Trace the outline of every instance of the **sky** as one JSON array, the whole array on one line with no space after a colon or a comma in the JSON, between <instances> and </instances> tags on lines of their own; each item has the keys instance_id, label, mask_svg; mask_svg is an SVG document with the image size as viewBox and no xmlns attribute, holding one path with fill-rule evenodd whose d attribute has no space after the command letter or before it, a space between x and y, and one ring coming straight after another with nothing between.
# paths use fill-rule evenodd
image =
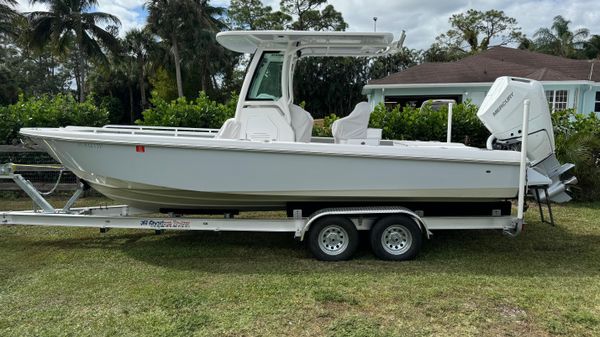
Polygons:
<instances>
[{"instance_id":1,"label":"sky","mask_svg":"<svg viewBox=\"0 0 600 337\"><path fill-rule=\"evenodd\" d=\"M496 9L504 11L506 15L516 18L524 33L531 37L539 27L550 27L555 16L560 15L571 21L571 29L588 28L592 34L600 34L600 1L596 0L482 0L476 1L452 0L328 0L336 9L341 12L351 31L373 31L373 17L377 17L377 31L391 32L398 36L402 30L406 30L405 46L415 49L427 49L438 35L445 32L450 28L448 19L452 14L464 12L471 8L482 10ZM143 8L144 0L98 0L98 10L116 15L122 21L122 33L132 28L143 26L147 14ZM18 0L20 11L40 10L44 8L38 5L31 7L28 0ZM212 0L211 5L225 7L229 4L229 0ZM279 0L263 0L264 5L270 5L276 10L279 6Z\"/></svg>"}]
</instances>

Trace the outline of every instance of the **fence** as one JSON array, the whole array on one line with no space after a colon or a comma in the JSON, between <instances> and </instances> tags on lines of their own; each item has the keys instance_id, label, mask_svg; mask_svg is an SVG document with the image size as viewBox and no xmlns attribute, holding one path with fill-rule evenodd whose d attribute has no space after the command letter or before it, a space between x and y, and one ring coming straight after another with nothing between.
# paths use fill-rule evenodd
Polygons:
<instances>
[{"instance_id":1,"label":"fence","mask_svg":"<svg viewBox=\"0 0 600 337\"><path fill-rule=\"evenodd\" d=\"M18 167L18 173L31 182L39 190L43 192L51 190L55 185L60 175L60 181L55 191L71 191L76 189L78 184L78 180L76 176L69 171L63 170L62 175L60 169L49 166L48 165L54 166L59 165L54 159L40 148L29 148L22 145L0 145L0 164L11 162L17 164L25 164ZM7 180L0 180L0 191L20 191L20 189L14 182Z\"/></svg>"}]
</instances>

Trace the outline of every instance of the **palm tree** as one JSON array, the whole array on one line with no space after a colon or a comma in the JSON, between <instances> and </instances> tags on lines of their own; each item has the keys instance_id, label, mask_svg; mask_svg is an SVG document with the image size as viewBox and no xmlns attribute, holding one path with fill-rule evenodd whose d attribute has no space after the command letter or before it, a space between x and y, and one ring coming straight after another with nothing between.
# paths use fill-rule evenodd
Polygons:
<instances>
[{"instance_id":1,"label":"palm tree","mask_svg":"<svg viewBox=\"0 0 600 337\"><path fill-rule=\"evenodd\" d=\"M207 6L206 1L202 1L201 10L204 14L202 20L202 28L194 31L194 37L191 49L197 57L195 68L199 71L201 91L207 91L212 87L216 86L215 80L213 75L223 68L224 63L228 65L228 59L232 57L221 45L216 42L216 33L221 30L226 28L225 24L215 17L224 13L224 9L222 8Z\"/></svg>"},{"instance_id":2,"label":"palm tree","mask_svg":"<svg viewBox=\"0 0 600 337\"><path fill-rule=\"evenodd\" d=\"M156 43L153 36L148 29L132 29L126 33L124 41L125 48L128 55L134 58L136 65L137 80L140 91L140 106L143 111L147 106L147 102L145 86L146 69L146 65L148 61L150 51L157 48Z\"/></svg>"},{"instance_id":3,"label":"palm tree","mask_svg":"<svg viewBox=\"0 0 600 337\"><path fill-rule=\"evenodd\" d=\"M208 0L150 0L146 4L149 13L147 21L150 29L164 40L168 42L170 46L174 61L176 76L178 96L183 97L183 87L181 69L182 56L183 48L189 48L190 42L196 40L206 38L206 33L213 33L218 30L218 21L214 16L222 12L221 8L212 7L208 4ZM184 47L184 41L187 42Z\"/></svg>"},{"instance_id":4,"label":"palm tree","mask_svg":"<svg viewBox=\"0 0 600 337\"><path fill-rule=\"evenodd\" d=\"M588 59L600 58L600 35L594 35L586 42L585 47L585 53Z\"/></svg>"},{"instance_id":5,"label":"palm tree","mask_svg":"<svg viewBox=\"0 0 600 337\"><path fill-rule=\"evenodd\" d=\"M17 0L0 0L0 34L14 34L14 27L13 22L14 18L18 16L17 12L12 8L17 4Z\"/></svg>"},{"instance_id":6,"label":"palm tree","mask_svg":"<svg viewBox=\"0 0 600 337\"><path fill-rule=\"evenodd\" d=\"M535 42L537 49L543 52L559 56L573 58L577 57L577 52L582 48L589 33L589 29L582 28L572 32L569 28L570 21L559 15L554 18L551 28L541 28L534 34Z\"/></svg>"},{"instance_id":7,"label":"palm tree","mask_svg":"<svg viewBox=\"0 0 600 337\"><path fill-rule=\"evenodd\" d=\"M98 60L107 64L105 48L117 51L119 44L115 34L106 29L121 26L118 18L110 14L102 12L91 12L90 10L98 5L98 0L31 0L32 5L37 3L49 6L49 11L40 11L28 13L28 17L31 27L30 44L34 47L41 47L53 42L58 52L66 53L74 49L75 78L80 101L85 101L86 58ZM108 23L109 27L105 29L100 26Z\"/></svg>"}]
</instances>

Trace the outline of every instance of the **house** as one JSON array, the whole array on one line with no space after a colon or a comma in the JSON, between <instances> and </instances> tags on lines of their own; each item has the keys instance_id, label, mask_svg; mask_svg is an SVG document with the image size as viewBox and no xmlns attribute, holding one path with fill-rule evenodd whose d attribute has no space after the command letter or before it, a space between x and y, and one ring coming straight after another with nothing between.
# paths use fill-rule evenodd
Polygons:
<instances>
[{"instance_id":1,"label":"house","mask_svg":"<svg viewBox=\"0 0 600 337\"><path fill-rule=\"evenodd\" d=\"M454 62L424 63L390 75L384 78L370 81L363 89L363 93L367 95L373 107L383 101L387 106L397 104L419 106L425 101L431 99L453 99L459 103L468 100L480 105L496 77L505 76L523 77L541 81L546 91L547 98L552 110L574 108L581 113L600 112L600 60L575 60L528 51L504 47L492 47L486 51Z\"/></svg>"}]
</instances>

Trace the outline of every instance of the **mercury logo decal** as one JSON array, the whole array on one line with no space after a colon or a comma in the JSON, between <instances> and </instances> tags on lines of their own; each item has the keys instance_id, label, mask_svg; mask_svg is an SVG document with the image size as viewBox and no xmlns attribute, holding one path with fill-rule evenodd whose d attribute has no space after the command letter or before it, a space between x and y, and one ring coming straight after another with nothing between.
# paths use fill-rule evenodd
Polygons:
<instances>
[{"instance_id":1,"label":"mercury logo decal","mask_svg":"<svg viewBox=\"0 0 600 337\"><path fill-rule=\"evenodd\" d=\"M513 98L514 94L514 92L511 92L506 98L498 107L493 113L493 117L494 116L498 113L499 113L501 109L503 109L506 104Z\"/></svg>"}]
</instances>

